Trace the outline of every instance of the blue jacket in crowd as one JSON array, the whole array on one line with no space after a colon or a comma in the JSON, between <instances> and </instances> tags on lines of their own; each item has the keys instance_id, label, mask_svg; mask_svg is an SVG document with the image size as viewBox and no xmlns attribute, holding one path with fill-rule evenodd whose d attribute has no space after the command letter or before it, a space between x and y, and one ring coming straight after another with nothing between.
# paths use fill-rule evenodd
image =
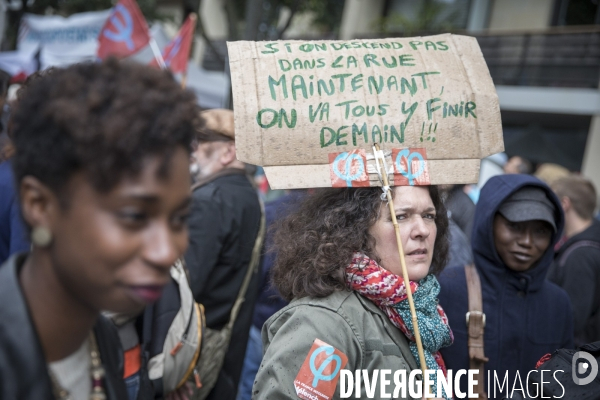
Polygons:
<instances>
[{"instance_id":1,"label":"blue jacket in crowd","mask_svg":"<svg viewBox=\"0 0 600 400\"><path fill-rule=\"evenodd\" d=\"M4 263L12 254L19 252L30 251L30 244L24 223L21 217L20 209L14 183L14 175L9 160L0 164L0 265Z\"/></svg>"},{"instance_id":2,"label":"blue jacket in crowd","mask_svg":"<svg viewBox=\"0 0 600 400\"><path fill-rule=\"evenodd\" d=\"M272 250L273 242L273 225L278 221L288 216L304 198L307 193L303 190L294 190L264 205L267 231L265 238L265 247L261 262L261 281L259 295L255 307L253 317L253 324L257 329L261 330L265 321L282 308L287 305L287 301L283 300L271 283L271 271L275 261L276 253Z\"/></svg>"},{"instance_id":3,"label":"blue jacket in crowd","mask_svg":"<svg viewBox=\"0 0 600 400\"><path fill-rule=\"evenodd\" d=\"M559 239L564 226L564 218L559 200L543 182L531 175L499 175L490 179L482 189L476 209L471 242L475 264L481 280L483 300L483 310L486 315L486 324L484 333L485 355L490 359L486 366L486 376L491 372L490 398L494 398L492 387L494 370L501 383L508 370L508 390L512 390L518 370L522 383L526 385L527 373L535 368L537 362L542 356L559 348L571 348L573 344L573 316L568 296L562 289L545 279L554 255L554 245ZM542 188L556 208L555 219L558 231L552 236L551 243L539 262L529 270L521 273L508 269L495 249L493 230L494 218L501 203L513 193L524 186L536 186ZM465 317L468 310L468 298L464 266L460 265L445 269L439 279L441 287L439 301L446 312L455 337L454 344L441 350L447 366L451 370L469 369L468 338ZM466 379L462 379L461 390L466 391Z\"/></svg>"}]
</instances>

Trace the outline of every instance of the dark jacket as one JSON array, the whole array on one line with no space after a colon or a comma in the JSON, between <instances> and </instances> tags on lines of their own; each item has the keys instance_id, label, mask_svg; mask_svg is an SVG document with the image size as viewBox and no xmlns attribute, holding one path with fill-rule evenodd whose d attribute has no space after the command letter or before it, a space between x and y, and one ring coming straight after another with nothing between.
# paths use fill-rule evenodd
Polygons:
<instances>
[{"instance_id":1,"label":"dark jacket","mask_svg":"<svg viewBox=\"0 0 600 400\"><path fill-rule=\"evenodd\" d=\"M283 300L271 283L271 270L274 264L276 254L272 249L274 232L271 228L275 222L287 216L293 209L305 196L305 191L296 190L277 199L265 204L265 212L267 231L265 239L265 248L261 262L261 279L258 299L256 303L253 320L253 325L260 330L266 320L279 310L287 305L287 301Z\"/></svg>"},{"instance_id":2,"label":"dark jacket","mask_svg":"<svg viewBox=\"0 0 600 400\"><path fill-rule=\"evenodd\" d=\"M14 175L9 160L0 164L0 266L13 254L30 250L30 244L24 222L22 221L18 199L14 184Z\"/></svg>"},{"instance_id":3,"label":"dark jacket","mask_svg":"<svg viewBox=\"0 0 600 400\"><path fill-rule=\"evenodd\" d=\"M569 238L556 253L555 260L548 274L548 279L563 288L569 296L573 307L575 325L574 332L576 345L582 345L600 340L600 221L593 220L592 225L582 232ZM588 241L597 243L597 247L589 246L576 246L577 242Z\"/></svg>"},{"instance_id":4,"label":"dark jacket","mask_svg":"<svg viewBox=\"0 0 600 400\"><path fill-rule=\"evenodd\" d=\"M473 260L470 241L467 236L455 222L452 218L448 219L449 224L448 228L449 232L449 240L450 244L449 253L449 258L446 266L472 264Z\"/></svg>"},{"instance_id":5,"label":"dark jacket","mask_svg":"<svg viewBox=\"0 0 600 400\"><path fill-rule=\"evenodd\" d=\"M192 196L192 206L189 224L189 232L190 244L185 256L186 265L189 270L192 290L195 300L204 305L206 313L206 323L209 328L220 329L228 322L230 313L248 268L259 229L261 217L261 209L257 193L242 169L223 171L214 179L194 190ZM239 314L233 326L231 342L215 388L210 392L209 399L234 399L236 395L253 314L254 305L258 294L259 274L255 273L251 281Z\"/></svg>"},{"instance_id":6,"label":"dark jacket","mask_svg":"<svg viewBox=\"0 0 600 400\"><path fill-rule=\"evenodd\" d=\"M0 399L39 400L50 400L54 399L52 387L44 354L20 286L18 275L19 270L25 260L26 256L22 254L11 257L0 269ZM123 359L118 336L113 324L101 316L94 328L101 359L106 372L104 386L108 399L115 400L127 400L127 393L123 379Z\"/></svg>"},{"instance_id":7,"label":"dark jacket","mask_svg":"<svg viewBox=\"0 0 600 400\"><path fill-rule=\"evenodd\" d=\"M473 225L473 220L476 206L468 195L463 191L464 185L455 185L450 192L445 202L446 207L451 213L450 217L466 235L470 241Z\"/></svg>"},{"instance_id":8,"label":"dark jacket","mask_svg":"<svg viewBox=\"0 0 600 400\"><path fill-rule=\"evenodd\" d=\"M472 245L474 260L481 281L483 301L483 312L487 315L484 335L485 354L489 359L485 371L495 371L501 382L507 370L509 389L513 386L517 371L523 381L542 356L559 348L569 348L573 346L572 313L568 297L562 289L544 279L554 256L553 246L560 237L564 224L564 219L558 199L544 183L534 177L526 175L503 175L492 177L482 189L475 213ZM538 263L526 272L518 273L507 268L494 247L493 221L500 204L508 197L523 186L537 186L543 188L555 206L558 232L553 235L550 245ZM455 337L454 344L441 350L447 367L453 370L469 368L469 364L465 316L468 310L468 299L464 266L460 265L444 270L439 279L441 286L439 301L446 312ZM461 388L466 391L466 380L462 380Z\"/></svg>"}]
</instances>

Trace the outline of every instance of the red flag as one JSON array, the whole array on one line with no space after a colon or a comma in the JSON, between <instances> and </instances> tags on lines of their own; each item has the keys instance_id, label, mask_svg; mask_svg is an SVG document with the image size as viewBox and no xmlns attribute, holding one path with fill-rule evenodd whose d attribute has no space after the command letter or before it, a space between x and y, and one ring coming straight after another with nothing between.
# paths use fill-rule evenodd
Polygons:
<instances>
[{"instance_id":1,"label":"red flag","mask_svg":"<svg viewBox=\"0 0 600 400\"><path fill-rule=\"evenodd\" d=\"M192 13L186 20L177 34L174 38L165 48L162 54L165 64L173 73L182 73L187 71L187 63L191 47L196 21L196 15ZM151 63L151 65L158 65L158 64L155 58Z\"/></svg>"},{"instance_id":2,"label":"red flag","mask_svg":"<svg viewBox=\"0 0 600 400\"><path fill-rule=\"evenodd\" d=\"M150 37L147 24L135 0L120 0L114 8L111 14L101 30L98 40L99 44L97 55L101 60L111 55L121 58L126 57L138 51L149 43Z\"/></svg>"}]
</instances>

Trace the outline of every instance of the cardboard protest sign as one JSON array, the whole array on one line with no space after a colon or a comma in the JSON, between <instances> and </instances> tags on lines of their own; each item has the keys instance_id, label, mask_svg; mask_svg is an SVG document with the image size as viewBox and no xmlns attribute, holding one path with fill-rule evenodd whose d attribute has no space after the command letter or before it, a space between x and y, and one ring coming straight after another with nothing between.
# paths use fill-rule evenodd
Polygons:
<instances>
[{"instance_id":1,"label":"cardboard protest sign","mask_svg":"<svg viewBox=\"0 0 600 400\"><path fill-rule=\"evenodd\" d=\"M375 167L373 145L378 142L385 153L388 176L395 185L417 185L477 182L481 158L504 150L498 100L492 80L476 40L471 37L446 34L427 37L342 41L228 42L234 102L237 156L240 160L265 167L267 178L273 188L381 186Z\"/></svg>"}]
</instances>

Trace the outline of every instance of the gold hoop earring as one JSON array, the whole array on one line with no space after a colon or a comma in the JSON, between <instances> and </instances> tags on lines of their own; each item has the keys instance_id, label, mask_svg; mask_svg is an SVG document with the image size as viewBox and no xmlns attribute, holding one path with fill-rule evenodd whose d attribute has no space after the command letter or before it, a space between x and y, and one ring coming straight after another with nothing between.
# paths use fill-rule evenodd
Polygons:
<instances>
[{"instance_id":1,"label":"gold hoop earring","mask_svg":"<svg viewBox=\"0 0 600 400\"><path fill-rule=\"evenodd\" d=\"M51 243L52 239L52 234L48 228L40 226L33 228L32 234L31 236L33 244L39 247L47 247Z\"/></svg>"}]
</instances>

